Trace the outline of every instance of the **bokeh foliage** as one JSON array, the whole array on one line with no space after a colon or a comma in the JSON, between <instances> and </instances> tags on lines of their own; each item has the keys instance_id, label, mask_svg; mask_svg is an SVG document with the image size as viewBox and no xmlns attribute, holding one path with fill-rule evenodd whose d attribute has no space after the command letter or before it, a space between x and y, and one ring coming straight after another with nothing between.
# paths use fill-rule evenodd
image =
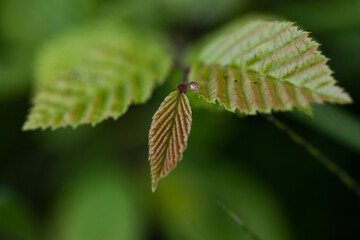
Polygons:
<instances>
[{"instance_id":1,"label":"bokeh foliage","mask_svg":"<svg viewBox=\"0 0 360 240\"><path fill-rule=\"evenodd\" d=\"M294 1L286 0L274 1L202 0L197 2L176 0L130 1L102 0L38 0L34 1L2 0L0 4L0 115L1 119L0 158L0 238L8 240L49 239L95 239L100 234L108 239L248 239L243 231L217 206L216 201L220 200L236 213L256 232L264 239L359 239L359 202L341 184L284 135L261 118L253 117L241 119L228 113L209 112L193 104L193 127L184 161L153 196L150 190L147 157L147 136L153 114L162 100L180 81L180 75L173 72L163 87L157 89L147 105L130 107L128 113L116 121L109 120L94 128L88 126L72 129L51 130L27 133L21 132L33 90L30 86L34 79L34 64L40 49L58 35L101 18L113 18L151 28L161 29L182 55L185 48L227 22L253 12L272 15L279 19L294 21L322 44L321 49L330 60L329 65L344 88L348 89L354 100L354 105L345 107L320 106L315 108L313 121L291 113L278 115L350 172L359 180L359 109L360 91L358 78L360 71L357 64L360 60L360 49L358 43L360 38L359 1ZM189 98L197 97L189 92Z\"/></svg>"}]
</instances>

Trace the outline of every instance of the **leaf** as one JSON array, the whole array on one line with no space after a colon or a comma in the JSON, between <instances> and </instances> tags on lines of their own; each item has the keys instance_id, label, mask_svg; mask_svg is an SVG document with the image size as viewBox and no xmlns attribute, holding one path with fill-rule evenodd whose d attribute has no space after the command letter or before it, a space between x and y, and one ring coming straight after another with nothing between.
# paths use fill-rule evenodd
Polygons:
<instances>
[{"instance_id":1,"label":"leaf","mask_svg":"<svg viewBox=\"0 0 360 240\"><path fill-rule=\"evenodd\" d=\"M155 192L159 180L167 175L177 164L182 158L183 153L187 146L188 137L190 133L192 119L191 114L192 114L189 101L185 94L181 94L177 91L174 91L167 96L161 104L158 110L154 115L149 133L149 159L151 167L152 185L152 191Z\"/></svg>"},{"instance_id":2,"label":"leaf","mask_svg":"<svg viewBox=\"0 0 360 240\"><path fill-rule=\"evenodd\" d=\"M8 39L9 43L23 46L35 47L47 37L56 33L93 16L94 11L98 6L98 0L34 0L25 2L21 0L2 0L1 2L0 27L2 31L2 36Z\"/></svg>"},{"instance_id":3,"label":"leaf","mask_svg":"<svg viewBox=\"0 0 360 240\"><path fill-rule=\"evenodd\" d=\"M78 176L75 175L65 186L65 190L60 193L57 202L51 227L52 231L50 236L45 239L52 240L96 240L141 239L143 233L137 230L143 228L142 219L139 214L138 209L133 198L133 193L127 189L130 189L129 182L119 177L120 175L117 169L111 166L96 164L88 168L82 169L82 173Z\"/></svg>"},{"instance_id":4,"label":"leaf","mask_svg":"<svg viewBox=\"0 0 360 240\"><path fill-rule=\"evenodd\" d=\"M148 100L156 83L162 83L170 67L170 56L162 39L154 34L132 29L128 27L105 22L101 22L88 27L77 29L54 40L47 45L40 54L37 64L37 90L33 107L23 128L25 130L51 127L55 129L59 127L70 125L75 127L81 124L91 123L93 125L111 117L115 119L124 114L132 103L143 103Z\"/></svg>"},{"instance_id":5,"label":"leaf","mask_svg":"<svg viewBox=\"0 0 360 240\"><path fill-rule=\"evenodd\" d=\"M2 42L6 43L6 50L1 52L0 63L0 74L1 78L0 85L0 101L22 97L26 94L30 86L33 67L34 59L34 54L42 42L55 34L71 27L91 17L97 5L98 0L34 0L25 2L21 0L2 0L0 4L0 29Z\"/></svg>"},{"instance_id":6,"label":"leaf","mask_svg":"<svg viewBox=\"0 0 360 240\"><path fill-rule=\"evenodd\" d=\"M162 184L162 191L158 191L156 204L152 207L155 214L159 214L161 228L164 229L165 239L174 240L232 240L236 239L251 240L248 235L231 220L216 204L216 199L220 199L229 206L232 206L234 212L241 213L241 217L253 231L257 233L262 240L286 240L293 239L284 207L269 186L257 176L252 175L250 170L233 164L239 159L229 159L227 155L222 155L221 164L219 162L218 148L209 149L208 145L207 156L199 160L196 153L187 155L187 160L193 160L185 166L186 174L176 174ZM203 169L206 163L206 170Z\"/></svg>"},{"instance_id":7,"label":"leaf","mask_svg":"<svg viewBox=\"0 0 360 240\"><path fill-rule=\"evenodd\" d=\"M306 32L299 30L289 22L254 21L240 24L236 29L232 28L206 46L202 51L197 63L192 68L189 79L198 83L200 87L198 94L206 100L214 103L217 99L229 112L237 109L244 114L256 114L256 112L263 112L268 113L272 110L278 111L291 110L295 108L311 114L308 104L328 102L342 104L351 103L351 98L343 89L335 85L336 81L331 77L332 72L326 64L327 60L318 49L319 44L311 40Z\"/></svg>"}]
</instances>

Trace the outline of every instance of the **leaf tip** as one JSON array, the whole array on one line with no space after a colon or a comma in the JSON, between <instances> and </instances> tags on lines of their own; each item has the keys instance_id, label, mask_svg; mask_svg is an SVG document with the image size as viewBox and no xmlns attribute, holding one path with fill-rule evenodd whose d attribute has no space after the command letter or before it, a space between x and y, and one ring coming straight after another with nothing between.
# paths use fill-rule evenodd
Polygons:
<instances>
[{"instance_id":1,"label":"leaf tip","mask_svg":"<svg viewBox=\"0 0 360 240\"><path fill-rule=\"evenodd\" d=\"M311 106L312 105L300 105L293 107L298 111L302 113L307 117L311 119L313 116L313 110Z\"/></svg>"},{"instance_id":2,"label":"leaf tip","mask_svg":"<svg viewBox=\"0 0 360 240\"><path fill-rule=\"evenodd\" d=\"M354 102L352 98L349 94L346 93L345 96L345 103L348 104L352 104Z\"/></svg>"},{"instance_id":3,"label":"leaf tip","mask_svg":"<svg viewBox=\"0 0 360 240\"><path fill-rule=\"evenodd\" d=\"M21 128L21 130L25 132L25 131L29 131L34 130L39 127L35 124L34 123L34 122L27 120L23 125Z\"/></svg>"},{"instance_id":4,"label":"leaf tip","mask_svg":"<svg viewBox=\"0 0 360 240\"><path fill-rule=\"evenodd\" d=\"M153 179L152 184L152 193L155 193L156 190L158 185L158 181L154 181Z\"/></svg>"},{"instance_id":5,"label":"leaf tip","mask_svg":"<svg viewBox=\"0 0 360 240\"><path fill-rule=\"evenodd\" d=\"M25 122L22 127L21 130L25 132L26 131L27 131L31 130L31 126L30 128L28 122Z\"/></svg>"}]
</instances>

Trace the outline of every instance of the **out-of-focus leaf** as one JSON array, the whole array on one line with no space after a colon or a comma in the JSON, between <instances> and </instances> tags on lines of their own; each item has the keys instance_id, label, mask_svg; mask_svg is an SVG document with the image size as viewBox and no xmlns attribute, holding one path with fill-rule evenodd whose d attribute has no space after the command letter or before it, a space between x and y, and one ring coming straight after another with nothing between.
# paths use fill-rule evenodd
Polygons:
<instances>
[{"instance_id":1,"label":"out-of-focus leaf","mask_svg":"<svg viewBox=\"0 0 360 240\"><path fill-rule=\"evenodd\" d=\"M106 167L96 167L96 169L87 170L86 172L72 182L65 192L62 193L56 209L55 220L51 234L51 239L58 240L114 240L123 239L132 240L141 239L142 233L138 230L141 226L141 219L139 219L131 196L131 192L128 190L126 182L119 178L113 169Z\"/></svg>"},{"instance_id":2,"label":"out-of-focus leaf","mask_svg":"<svg viewBox=\"0 0 360 240\"><path fill-rule=\"evenodd\" d=\"M259 235L261 239L274 240L287 240L292 239L280 204L267 188L247 173L238 167L230 166L226 166L226 161L222 159L221 163L211 164L212 159L206 159L211 163L205 167L193 164L184 167L185 174L174 174L164 182L162 188L158 190L156 197L156 207L154 210L159 214L168 239L177 240L187 239L188 240L198 240L202 239L213 240L230 240L235 239L251 240L247 234L233 222L215 202L219 200L228 206L242 218L249 228L250 228Z\"/></svg>"},{"instance_id":3,"label":"out-of-focus leaf","mask_svg":"<svg viewBox=\"0 0 360 240\"><path fill-rule=\"evenodd\" d=\"M312 127L317 130L321 131L322 133L331 137L336 141L353 149L358 152L360 152L360 121L359 117L351 113L341 109L331 106L326 105L324 106L316 106L314 109L314 116L311 120L301 115L291 115L291 116Z\"/></svg>"},{"instance_id":4,"label":"out-of-focus leaf","mask_svg":"<svg viewBox=\"0 0 360 240\"><path fill-rule=\"evenodd\" d=\"M335 84L335 80L331 76L331 71L326 64L327 60L317 49L319 45L309 38L307 33L298 29L288 22L251 21L238 26L236 30L233 29L215 40L203 49L197 64L193 66L190 77L190 81L197 81L200 87L199 95L208 101L213 103L217 100L229 111L238 110L246 114L256 114L256 112L266 112L284 110L291 110L295 108L303 109L311 103L318 103L327 102L344 104L351 102L351 97Z\"/></svg>"},{"instance_id":5,"label":"out-of-focus leaf","mask_svg":"<svg viewBox=\"0 0 360 240\"><path fill-rule=\"evenodd\" d=\"M37 91L34 101L34 105L24 126L24 130L53 127L53 129L63 126L71 125L75 127L81 124L90 123L94 125L110 117L115 119L124 114L132 103L145 103L149 98L156 83L162 83L170 67L170 55L162 38L156 35L105 21L83 28L75 30L49 43L41 52L37 66Z\"/></svg>"},{"instance_id":6,"label":"out-of-focus leaf","mask_svg":"<svg viewBox=\"0 0 360 240\"><path fill-rule=\"evenodd\" d=\"M190 102L184 93L180 94L178 91L174 91L166 97L153 117L153 119L149 133L149 159L151 167L152 185L152 191L156 190L159 180L165 177L169 172L175 168L177 164L182 158L183 153L187 146L188 137L190 133L192 120Z\"/></svg>"},{"instance_id":7,"label":"out-of-focus leaf","mask_svg":"<svg viewBox=\"0 0 360 240\"><path fill-rule=\"evenodd\" d=\"M30 210L22 200L8 189L9 188L2 187L0 189L0 239L25 240L39 240L40 238L38 230L36 225L36 220L32 214Z\"/></svg>"},{"instance_id":8,"label":"out-of-focus leaf","mask_svg":"<svg viewBox=\"0 0 360 240\"><path fill-rule=\"evenodd\" d=\"M44 37L54 33L86 18L91 15L97 4L98 0L34 0L30 1L16 0L2 0L4 3L0 18L1 19L0 26L3 30L4 36L13 43L30 44L35 44Z\"/></svg>"},{"instance_id":9,"label":"out-of-focus leaf","mask_svg":"<svg viewBox=\"0 0 360 240\"><path fill-rule=\"evenodd\" d=\"M0 100L12 99L24 95L29 88L33 75L34 57L36 50L43 42L48 37L59 33L59 32L87 19L91 16L97 4L98 0L34 0L30 1L14 0L2 0L0 7L0 52L2 53L0 61Z\"/></svg>"}]
</instances>

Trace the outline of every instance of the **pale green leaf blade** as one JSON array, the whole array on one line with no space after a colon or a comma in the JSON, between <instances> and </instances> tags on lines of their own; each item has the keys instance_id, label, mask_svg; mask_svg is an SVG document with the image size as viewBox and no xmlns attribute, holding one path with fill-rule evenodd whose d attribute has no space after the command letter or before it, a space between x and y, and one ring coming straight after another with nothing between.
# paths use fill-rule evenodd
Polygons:
<instances>
[{"instance_id":1,"label":"pale green leaf blade","mask_svg":"<svg viewBox=\"0 0 360 240\"><path fill-rule=\"evenodd\" d=\"M192 118L191 114L192 114L189 101L185 94L181 94L177 91L174 91L166 97L153 117L153 119L149 133L149 159L151 167L152 185L152 190L155 191L159 180L167 175L170 171L174 169L178 162L182 159L183 153L187 147L187 143L191 128Z\"/></svg>"},{"instance_id":2,"label":"pale green leaf blade","mask_svg":"<svg viewBox=\"0 0 360 240\"><path fill-rule=\"evenodd\" d=\"M253 21L244 23L219 37L204 48L201 53L197 64L193 66L190 76L190 81L196 81L200 87L199 95L209 102L219 101L227 110L233 111L237 110L246 114L256 114L256 112L263 112L268 113L273 110L278 111L297 109L306 109L305 113L310 113L309 104L326 102L342 104L351 103L351 98L344 90L336 85L336 80L331 76L332 72L326 64L327 60L318 49L319 44L311 40L306 32L299 30L290 22L262 21Z\"/></svg>"},{"instance_id":3,"label":"pale green leaf blade","mask_svg":"<svg viewBox=\"0 0 360 240\"><path fill-rule=\"evenodd\" d=\"M156 35L134 30L125 26L105 22L75 30L55 39L46 46L40 54L37 64L37 88L33 107L23 128L25 130L50 127L54 129L65 126L76 126L89 123L94 125L108 118L117 118L125 113L132 103L143 103L149 99L156 84L162 83L170 67L171 57L162 38Z\"/></svg>"}]
</instances>

